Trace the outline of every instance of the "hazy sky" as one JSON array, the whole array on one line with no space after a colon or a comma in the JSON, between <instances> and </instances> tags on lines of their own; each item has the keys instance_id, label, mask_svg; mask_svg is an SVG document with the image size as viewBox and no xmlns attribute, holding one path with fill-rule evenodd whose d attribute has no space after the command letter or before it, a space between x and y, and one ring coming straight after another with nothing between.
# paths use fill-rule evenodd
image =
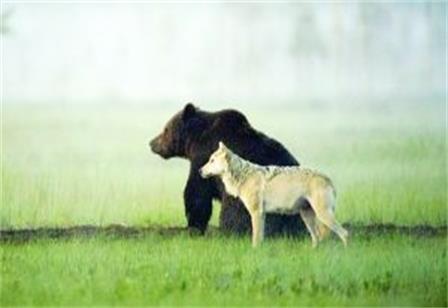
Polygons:
<instances>
[{"instance_id":1,"label":"hazy sky","mask_svg":"<svg viewBox=\"0 0 448 308\"><path fill-rule=\"evenodd\" d=\"M3 35L3 51L4 101L13 103L24 102L69 102L80 103L103 102L124 102L231 101L235 103L280 102L293 102L297 100L326 101L369 99L389 100L412 97L430 97L443 94L445 86L445 25L446 3L320 4L172 4L4 4L5 23L8 30Z\"/></svg>"}]
</instances>

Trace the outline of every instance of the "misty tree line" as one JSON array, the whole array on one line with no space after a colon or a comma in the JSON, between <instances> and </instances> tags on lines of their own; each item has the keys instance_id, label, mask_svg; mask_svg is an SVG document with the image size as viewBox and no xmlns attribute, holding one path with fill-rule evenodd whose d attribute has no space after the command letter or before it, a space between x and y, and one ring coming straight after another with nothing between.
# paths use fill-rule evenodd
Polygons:
<instances>
[{"instance_id":1,"label":"misty tree line","mask_svg":"<svg viewBox=\"0 0 448 308\"><path fill-rule=\"evenodd\" d=\"M330 99L352 95L380 97L444 95L445 46L446 38L445 28L446 4L442 2L414 3L347 3L260 4L178 5L87 5L81 6L48 5L44 6L8 5L3 9L1 34L5 37L5 69L11 73L6 75L6 87L11 95L19 98L57 95L62 98L83 95L93 99L100 97L118 97L122 99L151 99L197 97L207 99L219 98L240 101L281 99L288 100L303 97Z\"/></svg>"}]
</instances>

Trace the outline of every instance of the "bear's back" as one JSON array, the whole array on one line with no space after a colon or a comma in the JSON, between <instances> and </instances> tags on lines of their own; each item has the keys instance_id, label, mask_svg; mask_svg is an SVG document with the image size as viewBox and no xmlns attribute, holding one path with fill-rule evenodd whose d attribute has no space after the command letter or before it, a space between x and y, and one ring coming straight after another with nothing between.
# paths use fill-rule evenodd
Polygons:
<instances>
[{"instance_id":1,"label":"bear's back","mask_svg":"<svg viewBox=\"0 0 448 308\"><path fill-rule=\"evenodd\" d=\"M204 132L204 137L208 142L203 143L212 147L211 149L207 149L210 155L218 146L219 141L223 141L230 149L243 158L259 165L269 165L290 166L299 165L298 161L290 153L281 143L271 138L252 127L247 119L243 114L235 110L229 109L205 114L210 124L209 130Z\"/></svg>"}]
</instances>

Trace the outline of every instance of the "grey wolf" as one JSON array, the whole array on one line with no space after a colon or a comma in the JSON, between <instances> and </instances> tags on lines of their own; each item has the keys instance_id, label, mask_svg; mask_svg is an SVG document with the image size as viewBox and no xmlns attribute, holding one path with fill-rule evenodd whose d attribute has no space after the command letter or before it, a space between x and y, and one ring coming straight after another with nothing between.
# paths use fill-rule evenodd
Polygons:
<instances>
[{"instance_id":1,"label":"grey wolf","mask_svg":"<svg viewBox=\"0 0 448 308\"><path fill-rule=\"evenodd\" d=\"M252 243L255 248L264 238L265 214L270 213L280 213L288 215L300 214L311 236L312 246L316 247L318 243L325 235L329 229L335 232L346 247L348 233L336 220L334 214L336 202L336 192L331 180L326 176L316 171L300 167L261 166L243 159L228 149L224 143L220 142L217 150L210 156L209 160L200 170L201 175L205 178L216 176L220 177L228 194L240 198L250 214L252 226Z\"/></svg>"}]
</instances>

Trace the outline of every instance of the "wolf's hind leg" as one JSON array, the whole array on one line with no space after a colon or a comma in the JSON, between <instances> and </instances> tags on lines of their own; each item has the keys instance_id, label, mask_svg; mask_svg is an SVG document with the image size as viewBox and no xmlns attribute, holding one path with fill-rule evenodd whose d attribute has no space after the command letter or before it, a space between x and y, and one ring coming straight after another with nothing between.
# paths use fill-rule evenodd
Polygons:
<instances>
[{"instance_id":1,"label":"wolf's hind leg","mask_svg":"<svg viewBox=\"0 0 448 308\"><path fill-rule=\"evenodd\" d=\"M337 234L342 241L345 247L347 244L348 231L341 226L335 219L331 214L325 211L322 211L317 214L317 218L324 224Z\"/></svg>"},{"instance_id":2,"label":"wolf's hind leg","mask_svg":"<svg viewBox=\"0 0 448 308\"><path fill-rule=\"evenodd\" d=\"M348 234L347 230L342 227L336 220L332 211L333 205L329 204L331 201L321 195L313 197L310 203L312 207L315 211L316 215L320 222L321 222L337 234L342 241L345 247L347 245L347 240Z\"/></svg>"},{"instance_id":3,"label":"wolf's hind leg","mask_svg":"<svg viewBox=\"0 0 448 308\"><path fill-rule=\"evenodd\" d=\"M315 224L319 222L316 220L316 216L312 208L308 207L309 208L303 208L299 209L299 211L300 215L304 222L307 228L310 233L312 241L312 246L313 248L317 247L319 239L319 236L317 227L319 227Z\"/></svg>"}]
</instances>

